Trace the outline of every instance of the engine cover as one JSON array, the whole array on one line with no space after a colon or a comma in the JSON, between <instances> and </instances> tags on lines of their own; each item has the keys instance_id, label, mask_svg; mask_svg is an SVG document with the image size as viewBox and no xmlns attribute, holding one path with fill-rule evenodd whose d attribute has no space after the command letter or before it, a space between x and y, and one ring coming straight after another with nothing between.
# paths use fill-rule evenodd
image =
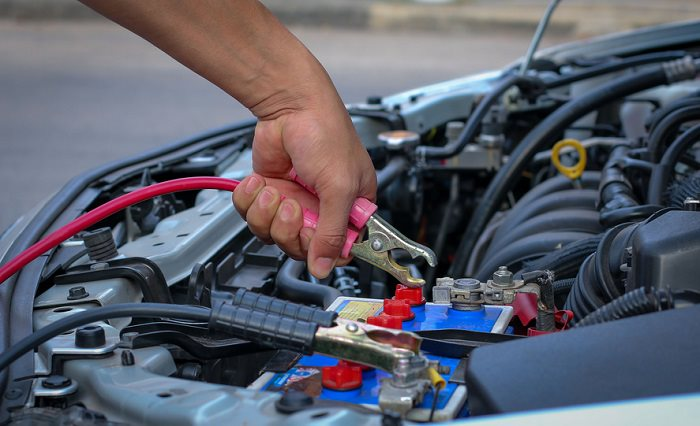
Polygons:
<instances>
[{"instance_id":1,"label":"engine cover","mask_svg":"<svg viewBox=\"0 0 700 426\"><path fill-rule=\"evenodd\" d=\"M669 287L673 289L691 288L700 289L700 284L697 279L700 274L700 218L700 212L672 210L638 226L632 241L632 258L630 275L626 285L626 292L641 287Z\"/></svg>"}]
</instances>

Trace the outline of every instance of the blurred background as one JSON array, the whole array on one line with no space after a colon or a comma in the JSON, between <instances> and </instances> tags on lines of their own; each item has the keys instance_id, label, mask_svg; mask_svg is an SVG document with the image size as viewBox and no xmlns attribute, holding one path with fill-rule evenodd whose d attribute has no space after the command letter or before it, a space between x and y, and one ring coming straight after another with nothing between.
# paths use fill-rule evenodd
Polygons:
<instances>
[{"instance_id":1,"label":"blurred background","mask_svg":"<svg viewBox=\"0 0 700 426\"><path fill-rule=\"evenodd\" d=\"M75 0L0 0L0 232L38 203L50 196L73 176L101 164L251 116L231 98L143 40L103 18ZM345 102L360 102L370 95L385 95L476 72L503 67L523 55L548 0L262 0L296 34L325 65ZM693 0L564 0L556 11L543 40L542 47L607 33L667 22L700 18L700 2Z\"/></svg>"}]
</instances>

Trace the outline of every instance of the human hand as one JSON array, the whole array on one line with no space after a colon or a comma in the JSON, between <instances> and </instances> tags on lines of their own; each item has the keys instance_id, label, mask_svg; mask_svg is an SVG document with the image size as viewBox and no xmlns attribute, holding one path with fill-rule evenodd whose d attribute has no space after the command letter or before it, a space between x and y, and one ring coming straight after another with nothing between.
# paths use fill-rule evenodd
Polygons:
<instances>
[{"instance_id":1,"label":"human hand","mask_svg":"<svg viewBox=\"0 0 700 426\"><path fill-rule=\"evenodd\" d=\"M345 108L334 90L328 97L318 96L303 108L260 119L256 128L253 146L253 168L255 173L243 180L234 192L233 201L241 216L245 218L251 231L263 241L276 244L295 259L307 259L310 272L319 279L325 277L339 261L340 252L344 243L350 208L358 195L374 201L376 194L376 175L369 156L359 140ZM320 212L317 230L302 228L302 207ZM293 167L300 178L317 192L317 198L289 179L288 174ZM340 263L348 261L340 258Z\"/></svg>"}]
</instances>

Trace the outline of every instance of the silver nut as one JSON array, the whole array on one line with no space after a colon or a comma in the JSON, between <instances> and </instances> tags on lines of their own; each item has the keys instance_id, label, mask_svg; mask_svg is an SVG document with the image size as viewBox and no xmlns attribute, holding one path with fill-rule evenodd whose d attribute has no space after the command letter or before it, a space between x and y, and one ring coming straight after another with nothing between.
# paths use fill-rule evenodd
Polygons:
<instances>
[{"instance_id":1,"label":"silver nut","mask_svg":"<svg viewBox=\"0 0 700 426\"><path fill-rule=\"evenodd\" d=\"M497 271L493 273L492 279L494 284L498 286L508 286L512 285L513 281L513 273L508 270L507 266L500 266Z\"/></svg>"}]
</instances>

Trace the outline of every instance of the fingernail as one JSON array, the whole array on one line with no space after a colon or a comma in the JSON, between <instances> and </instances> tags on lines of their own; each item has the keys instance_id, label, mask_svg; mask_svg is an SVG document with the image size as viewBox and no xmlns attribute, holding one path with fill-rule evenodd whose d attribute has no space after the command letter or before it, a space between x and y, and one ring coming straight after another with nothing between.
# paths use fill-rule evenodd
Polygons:
<instances>
[{"instance_id":1,"label":"fingernail","mask_svg":"<svg viewBox=\"0 0 700 426\"><path fill-rule=\"evenodd\" d=\"M251 194L255 192L260 186L262 183L261 179L255 176L250 176L247 183L245 187L245 191L247 194Z\"/></svg>"},{"instance_id":2,"label":"fingernail","mask_svg":"<svg viewBox=\"0 0 700 426\"><path fill-rule=\"evenodd\" d=\"M330 272L334 265L334 260L330 258L326 257L321 257L316 259L314 263L315 267L316 273L322 276L322 277L326 277Z\"/></svg>"},{"instance_id":3,"label":"fingernail","mask_svg":"<svg viewBox=\"0 0 700 426\"><path fill-rule=\"evenodd\" d=\"M283 201L281 205L280 216L280 217L283 221L288 222L292 220L294 216L295 212L295 210L293 206L289 202Z\"/></svg>"},{"instance_id":4,"label":"fingernail","mask_svg":"<svg viewBox=\"0 0 700 426\"><path fill-rule=\"evenodd\" d=\"M260 206L265 207L269 206L272 202L274 198L274 196L270 190L268 189L263 189L263 190L258 197L258 201L260 205Z\"/></svg>"}]
</instances>

